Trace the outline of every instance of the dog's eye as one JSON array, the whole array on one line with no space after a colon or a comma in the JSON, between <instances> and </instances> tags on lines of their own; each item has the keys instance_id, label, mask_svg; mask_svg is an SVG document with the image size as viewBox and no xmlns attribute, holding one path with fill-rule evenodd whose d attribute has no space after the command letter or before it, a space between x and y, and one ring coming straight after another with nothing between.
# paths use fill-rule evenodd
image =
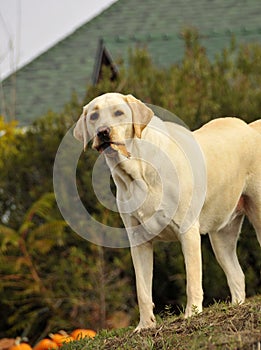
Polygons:
<instances>
[{"instance_id":1,"label":"dog's eye","mask_svg":"<svg viewBox=\"0 0 261 350\"><path fill-rule=\"evenodd\" d=\"M116 110L114 113L114 115L118 117L119 116L123 115L124 113L120 110Z\"/></svg>"},{"instance_id":2,"label":"dog's eye","mask_svg":"<svg viewBox=\"0 0 261 350\"><path fill-rule=\"evenodd\" d=\"M99 117L99 113L97 112L95 112L90 115L90 120L94 121L98 119Z\"/></svg>"}]
</instances>

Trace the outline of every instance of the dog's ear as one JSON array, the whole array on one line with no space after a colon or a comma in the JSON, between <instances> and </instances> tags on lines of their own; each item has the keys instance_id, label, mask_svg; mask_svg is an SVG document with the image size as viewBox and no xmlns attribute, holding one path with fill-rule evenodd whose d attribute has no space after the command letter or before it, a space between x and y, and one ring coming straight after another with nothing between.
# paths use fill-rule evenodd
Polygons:
<instances>
[{"instance_id":1,"label":"dog's ear","mask_svg":"<svg viewBox=\"0 0 261 350\"><path fill-rule=\"evenodd\" d=\"M88 105L83 108L83 112L76 124L76 125L73 132L74 137L80 141L83 142L84 147L84 151L86 150L88 141L88 136L87 125L86 121Z\"/></svg>"},{"instance_id":2,"label":"dog's ear","mask_svg":"<svg viewBox=\"0 0 261 350\"><path fill-rule=\"evenodd\" d=\"M133 120L134 134L139 138L141 138L141 135L143 130L147 125L150 121L154 114L153 111L142 102L131 95L127 95L126 97L125 95L125 99L132 111Z\"/></svg>"}]
</instances>

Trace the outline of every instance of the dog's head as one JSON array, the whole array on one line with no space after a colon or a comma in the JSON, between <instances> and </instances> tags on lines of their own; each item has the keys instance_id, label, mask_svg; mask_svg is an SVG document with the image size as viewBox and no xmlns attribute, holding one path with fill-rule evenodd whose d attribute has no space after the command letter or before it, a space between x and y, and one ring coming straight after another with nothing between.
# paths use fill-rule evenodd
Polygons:
<instances>
[{"instance_id":1,"label":"dog's head","mask_svg":"<svg viewBox=\"0 0 261 350\"><path fill-rule=\"evenodd\" d=\"M75 138L83 142L84 146L84 150L87 146L88 140L93 139L92 147L100 152L105 151L106 155L115 155L117 151L121 153L125 156L129 156L125 145L125 140L129 139L135 136L141 138L142 131L150 121L154 114L152 110L139 100L131 95L124 95L117 93L107 93L92 100L90 103L83 107L83 112L78 121L74 130L74 134Z\"/></svg>"}]
</instances>

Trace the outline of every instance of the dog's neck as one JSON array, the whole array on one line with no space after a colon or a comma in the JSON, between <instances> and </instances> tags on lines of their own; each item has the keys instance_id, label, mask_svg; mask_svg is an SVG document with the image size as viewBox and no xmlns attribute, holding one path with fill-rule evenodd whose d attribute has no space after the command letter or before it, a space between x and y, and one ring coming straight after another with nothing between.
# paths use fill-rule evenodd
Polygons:
<instances>
[{"instance_id":1,"label":"dog's neck","mask_svg":"<svg viewBox=\"0 0 261 350\"><path fill-rule=\"evenodd\" d=\"M154 186L156 181L158 181L156 173L156 168L164 165L160 156L160 149L162 148L162 144L157 144L155 141L159 139L156 134L160 132L167 134L167 131L164 122L157 117L154 116L148 126L143 130L141 138L134 137L126 141L126 147L131 156L128 158L119 152L114 157L106 156L106 161L110 169L111 173L116 185L120 182L121 187L124 183L125 188L127 189L133 180L142 180L151 187L154 178Z\"/></svg>"},{"instance_id":2,"label":"dog's neck","mask_svg":"<svg viewBox=\"0 0 261 350\"><path fill-rule=\"evenodd\" d=\"M138 139L134 138L129 142L127 142L127 148L131 156L128 158L119 152L113 157L106 156L106 162L110 169L111 173L117 187L118 182L125 185L126 189L132 181L141 179L141 177L144 173L141 159L142 159L138 153L138 149L137 145Z\"/></svg>"}]
</instances>

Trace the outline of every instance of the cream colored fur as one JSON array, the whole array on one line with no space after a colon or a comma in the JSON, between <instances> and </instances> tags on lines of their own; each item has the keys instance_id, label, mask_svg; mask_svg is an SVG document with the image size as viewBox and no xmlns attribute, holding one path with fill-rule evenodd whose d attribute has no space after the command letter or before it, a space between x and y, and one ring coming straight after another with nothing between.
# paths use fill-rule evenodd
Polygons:
<instances>
[{"instance_id":1,"label":"cream colored fur","mask_svg":"<svg viewBox=\"0 0 261 350\"><path fill-rule=\"evenodd\" d=\"M256 130L257 131L261 133L261 120L256 120L256 121L249 124L249 126L250 126Z\"/></svg>"},{"instance_id":2,"label":"cream colored fur","mask_svg":"<svg viewBox=\"0 0 261 350\"><path fill-rule=\"evenodd\" d=\"M250 127L244 122L236 118L224 118L213 120L191 134L201 147L206 167L206 193L202 207L197 217L189 226L185 226L186 213L191 200L193 189L193 175L186 156L172 139L181 127L176 124L164 123L144 104L130 95L125 96L117 93L109 93L98 97L85 106L82 114L76 125L74 132L75 137L83 142L85 148L91 138L93 147L103 152L102 142L97 134L99 130L109 127L109 136L112 143L104 152L117 188L117 199L122 218L127 230L131 245L131 251L136 277L137 294L140 313L140 321L136 331L156 326L153 312L152 289L153 261L153 242L159 240L180 240L185 261L187 281L187 303L185 317L191 316L194 311L201 312L203 296L200 234L208 233L217 259L226 275L233 303L245 301L245 286L244 275L239 264L236 252L236 246L244 216L247 215L255 228L258 240L261 245L261 136L257 130L261 130L261 121L253 122ZM170 158L170 165L174 165L179 184L172 176L163 178L167 193L163 203L161 201L161 184L148 161L142 162L144 154L141 141L151 143ZM170 214L167 209L177 202L177 209L162 232L157 235L152 234ZM133 211L127 213L123 210L122 203L131 199L133 203ZM148 146L145 156L153 162L156 152ZM135 204L146 191L146 198L139 208L135 208ZM165 161L157 160L162 168L166 167ZM147 220L151 215L155 220L147 224ZM183 233L181 227L188 227Z\"/></svg>"}]
</instances>

